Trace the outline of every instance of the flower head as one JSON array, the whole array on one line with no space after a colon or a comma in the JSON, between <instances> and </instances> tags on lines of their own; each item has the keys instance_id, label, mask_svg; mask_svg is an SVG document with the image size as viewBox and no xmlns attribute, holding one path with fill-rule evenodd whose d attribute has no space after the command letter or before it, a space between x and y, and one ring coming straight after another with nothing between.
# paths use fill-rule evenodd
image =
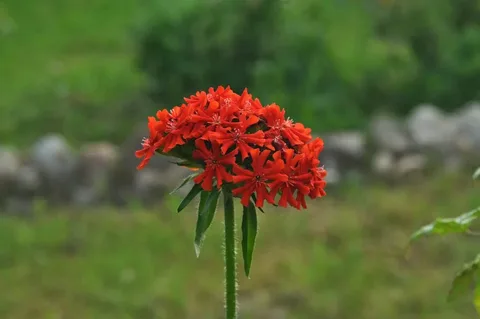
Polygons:
<instances>
[{"instance_id":1,"label":"flower head","mask_svg":"<svg viewBox=\"0 0 480 319\"><path fill-rule=\"evenodd\" d=\"M168 110L157 111L156 118L148 117L149 137L142 142L142 149L136 152L136 157L143 158L138 168L142 169L156 152L178 157L185 161L187 167L200 166L203 170L192 180L206 191L211 191L215 187L220 190L225 184L230 184L233 189L232 193L241 198L241 203L246 207L252 202L258 207L262 207L265 201L275 205L278 195L278 205L284 207L306 208L305 197L315 198L324 196L326 170L321 166L318 157L323 148L323 141L318 138L312 140L311 130L285 116L285 110L274 103L265 107L245 89L241 94L237 94L229 87L220 86L206 91L199 91L189 97L184 99L185 103Z\"/></svg>"}]
</instances>

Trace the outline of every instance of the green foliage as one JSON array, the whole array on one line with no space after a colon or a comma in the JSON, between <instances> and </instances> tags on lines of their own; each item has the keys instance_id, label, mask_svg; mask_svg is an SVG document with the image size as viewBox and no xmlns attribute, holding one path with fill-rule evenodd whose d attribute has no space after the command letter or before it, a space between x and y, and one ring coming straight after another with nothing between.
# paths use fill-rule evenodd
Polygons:
<instances>
[{"instance_id":1,"label":"green foliage","mask_svg":"<svg viewBox=\"0 0 480 319\"><path fill-rule=\"evenodd\" d=\"M441 235L456 233L465 233L476 236L479 234L471 231L472 224L480 215L480 205L479 207L459 216L455 218L437 218L434 222L423 227L412 235L410 240L414 240L426 235L434 234ZM480 254L478 254L474 260L464 265L463 269L457 273L450 289L448 297L449 300L453 300L470 291L476 282L474 304L480 316L480 296L479 291L480 283L476 279L480 264ZM478 169L473 176L474 180L477 177Z\"/></svg>"},{"instance_id":2,"label":"green foliage","mask_svg":"<svg viewBox=\"0 0 480 319\"><path fill-rule=\"evenodd\" d=\"M171 195L175 193L183 187L189 182L193 180L198 174L194 173L195 174L191 174L185 178L183 180L175 189L170 192L170 196Z\"/></svg>"},{"instance_id":3,"label":"green foliage","mask_svg":"<svg viewBox=\"0 0 480 319\"><path fill-rule=\"evenodd\" d=\"M193 199L202 191L201 185L199 184L194 184L189 192L185 197L180 204L177 209L178 214L179 213L188 206Z\"/></svg>"},{"instance_id":4,"label":"green foliage","mask_svg":"<svg viewBox=\"0 0 480 319\"><path fill-rule=\"evenodd\" d=\"M261 236L255 246L253 281L240 275L242 318L268 318L273 308L283 312L287 318L303 319L324 318L393 319L475 319L474 308L463 299L451 304L444 303L450 278L467 258L478 253L478 240L432 238L427 241L418 241L407 264L403 257L403 243L408 241L410 230L433 217L433 213L449 217L453 211L466 211L476 200L478 191L468 185L469 177L457 178L440 178L391 190L381 185L352 187L340 198L326 197L319 206L312 202L308 213L271 208L264 214L258 214ZM222 257L219 249L223 236L223 223L213 222L208 231L208 243L202 247L202 258L197 259L192 252L192 228L196 222L195 206L189 205L187 214L174 215L177 207L156 207L152 212L136 208L132 213L119 213L110 209L88 209L84 211L46 211L41 207L34 218L2 217L0 223L0 291L9 292L0 294L0 317L16 319L48 319L61 317L71 319L100 318L104 319L161 318L222 318ZM236 221L241 224L241 212Z\"/></svg>"},{"instance_id":5,"label":"green foliage","mask_svg":"<svg viewBox=\"0 0 480 319\"><path fill-rule=\"evenodd\" d=\"M463 269L457 273L452 284L448 297L449 300L454 300L463 295L471 291L472 287L474 286L476 274L479 268L480 264L480 253L474 260L464 265Z\"/></svg>"},{"instance_id":6,"label":"green foliage","mask_svg":"<svg viewBox=\"0 0 480 319\"><path fill-rule=\"evenodd\" d=\"M468 231L473 221L475 221L480 215L480 206L478 208L454 218L438 218L432 223L424 226L412 235L411 240L414 240L426 235L435 234L442 235L454 233L463 233Z\"/></svg>"},{"instance_id":7,"label":"green foliage","mask_svg":"<svg viewBox=\"0 0 480 319\"><path fill-rule=\"evenodd\" d=\"M241 228L242 230L242 249L244 264L244 270L247 277L249 277L250 271L255 245L256 237L258 229L256 208L254 204L250 203L249 207L243 207L242 224Z\"/></svg>"},{"instance_id":8,"label":"green foliage","mask_svg":"<svg viewBox=\"0 0 480 319\"><path fill-rule=\"evenodd\" d=\"M182 102L181 97L209 86L231 84L237 91L247 86L264 101L274 101L287 108L290 116L318 130L364 126L373 110L388 109L404 115L418 102L432 102L449 111L472 99L480 98L477 86L480 74L478 55L480 48L480 6L473 0L398 1L356 0L328 1L307 0L291 1L265 0L231 1L220 0L146 1L122 0L116 4L106 0L87 0L81 8L72 0L63 1L61 6L54 0L37 1L26 7L17 0L4 0L0 8L0 140L27 145L39 135L52 131L63 132L70 140L79 142L104 139L120 142L132 131L132 122L142 119L159 107L141 95L148 87L159 104L168 107Z\"/></svg>"},{"instance_id":9,"label":"green foliage","mask_svg":"<svg viewBox=\"0 0 480 319\"><path fill-rule=\"evenodd\" d=\"M478 168L477 169L473 175L472 178L475 180L479 178L480 178L480 167Z\"/></svg>"},{"instance_id":10,"label":"green foliage","mask_svg":"<svg viewBox=\"0 0 480 319\"><path fill-rule=\"evenodd\" d=\"M447 110L452 110L471 99L480 98L476 84L480 79L480 66L477 53L480 49L480 6L476 1L438 0L433 6L431 1L417 2L345 1L319 1L313 0L291 1L260 0L256 1L191 1L189 6L184 5L169 17L169 11L161 10L151 13L139 43L139 64L154 83L153 91L159 100L171 106L181 102L179 96L190 94L201 87L231 84L236 91L247 86L264 101L274 101L287 108L290 116L318 130L350 127L362 125L369 114L380 108L386 108L403 115L420 102L432 102Z\"/></svg>"},{"instance_id":11,"label":"green foliage","mask_svg":"<svg viewBox=\"0 0 480 319\"><path fill-rule=\"evenodd\" d=\"M136 0L123 0L119 3L113 3L107 0L87 0L80 6L73 0L62 1L48 0L32 3L27 6L17 0L5 0L0 3L0 30L5 22L12 26L7 34L0 31L0 137L1 143L29 144L40 135L50 132L61 132L72 141L79 142L106 139L120 143L132 129L132 121L142 119L151 110L151 102L140 96L139 91L145 84L145 78L133 65L133 38L128 35L142 6Z\"/></svg>"},{"instance_id":12,"label":"green foliage","mask_svg":"<svg viewBox=\"0 0 480 319\"><path fill-rule=\"evenodd\" d=\"M206 235L206 232L210 226L214 218L217 208L218 199L221 192L215 188L211 192L202 191L199 205L198 209L197 220L195 235L194 244L195 248L196 256L199 257L201 248Z\"/></svg>"}]
</instances>

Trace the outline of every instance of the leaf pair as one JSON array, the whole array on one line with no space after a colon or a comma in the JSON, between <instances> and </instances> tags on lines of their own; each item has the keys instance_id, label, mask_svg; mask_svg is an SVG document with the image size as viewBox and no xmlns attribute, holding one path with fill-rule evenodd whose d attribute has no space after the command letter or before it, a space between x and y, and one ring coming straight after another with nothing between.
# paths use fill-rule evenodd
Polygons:
<instances>
[{"instance_id":1,"label":"leaf pair","mask_svg":"<svg viewBox=\"0 0 480 319\"><path fill-rule=\"evenodd\" d=\"M200 193L200 200L198 208L197 220L194 243L195 251L198 258L200 252L206 233L212 222L217 208L218 199L221 192L215 188L211 191L204 191L199 184L194 184L189 192L178 206L177 211L179 213L189 205L192 200ZM188 183L197 174L192 174L183 180L182 182L172 193L176 191Z\"/></svg>"},{"instance_id":2,"label":"leaf pair","mask_svg":"<svg viewBox=\"0 0 480 319\"><path fill-rule=\"evenodd\" d=\"M411 241L427 235L434 234L442 235L456 233L463 233L468 232L472 222L480 216L480 207L478 207L471 211L454 218L439 218L432 223L424 226L411 236ZM475 278L480 266L480 254L478 254L474 260L464 265L463 269L457 273L452 283L448 296L448 301L451 301L468 292L471 291L472 286L476 284L475 293L474 304L477 311L480 315L480 283L476 282Z\"/></svg>"},{"instance_id":3,"label":"leaf pair","mask_svg":"<svg viewBox=\"0 0 480 319\"><path fill-rule=\"evenodd\" d=\"M411 236L410 240L412 241L424 236L432 234L442 235L454 233L464 233L468 231L473 221L477 219L480 215L480 207L478 207L471 211L454 218L438 218L432 223L424 226L417 231Z\"/></svg>"},{"instance_id":4,"label":"leaf pair","mask_svg":"<svg viewBox=\"0 0 480 319\"><path fill-rule=\"evenodd\" d=\"M203 190L199 184L195 184L179 205L177 209L178 213L185 209L196 196L200 193L200 200L198 208L198 212L194 244L197 257L200 255L200 251L207 231L213 220L216 212L219 196L221 192L216 189L208 192ZM248 207L243 207L242 226L241 224L242 234L242 251L244 263L244 270L247 277L249 277L258 227L256 207L251 201ZM184 186L197 175L193 174L183 180L180 184L171 194L175 192Z\"/></svg>"}]
</instances>

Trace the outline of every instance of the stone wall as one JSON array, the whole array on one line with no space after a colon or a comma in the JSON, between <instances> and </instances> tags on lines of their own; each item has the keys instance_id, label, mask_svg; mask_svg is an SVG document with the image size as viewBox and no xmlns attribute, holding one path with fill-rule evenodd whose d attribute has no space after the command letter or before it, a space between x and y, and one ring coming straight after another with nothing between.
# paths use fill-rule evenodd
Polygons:
<instances>
[{"instance_id":1,"label":"stone wall","mask_svg":"<svg viewBox=\"0 0 480 319\"><path fill-rule=\"evenodd\" d=\"M189 171L170 162L169 157L155 156L148 167L141 171L135 169L138 162L133 153L139 147L139 142L146 133L143 122L122 145L118 146L103 142L86 144L78 150L73 150L61 135L53 134L39 138L28 150L22 151L0 146L0 211L19 213L31 211L35 198L44 198L50 205L92 206L106 204L120 206L125 205L134 200L149 206L163 199ZM368 130L325 133L319 134L325 140L325 150L320 157L329 172L328 181L331 187L351 177L366 179L377 178L400 182L410 175L421 176L430 169L454 171L480 163L480 103L469 103L453 114L445 114L433 105L421 104L403 121L389 114L378 114L372 118Z\"/></svg>"}]
</instances>

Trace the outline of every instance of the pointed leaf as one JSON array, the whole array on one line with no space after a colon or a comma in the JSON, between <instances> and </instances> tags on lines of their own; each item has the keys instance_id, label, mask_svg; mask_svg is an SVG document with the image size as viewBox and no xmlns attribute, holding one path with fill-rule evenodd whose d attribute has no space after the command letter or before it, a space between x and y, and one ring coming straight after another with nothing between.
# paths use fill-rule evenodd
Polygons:
<instances>
[{"instance_id":1,"label":"pointed leaf","mask_svg":"<svg viewBox=\"0 0 480 319\"><path fill-rule=\"evenodd\" d=\"M473 221L477 219L480 215L480 207L454 218L438 218L432 223L424 226L412 235L410 239L411 241L427 235L434 234L442 235L446 234L455 233L462 233L467 231Z\"/></svg>"},{"instance_id":2,"label":"pointed leaf","mask_svg":"<svg viewBox=\"0 0 480 319\"><path fill-rule=\"evenodd\" d=\"M473 177L474 180L480 178L480 166L474 173L472 177Z\"/></svg>"},{"instance_id":3,"label":"pointed leaf","mask_svg":"<svg viewBox=\"0 0 480 319\"><path fill-rule=\"evenodd\" d=\"M173 194L183 187L195 177L198 175L196 174L192 174L183 179L183 180L176 188L169 193L171 195Z\"/></svg>"},{"instance_id":4,"label":"pointed leaf","mask_svg":"<svg viewBox=\"0 0 480 319\"><path fill-rule=\"evenodd\" d=\"M201 248L203 244L205 238L206 232L210 226L214 218L217 207L218 199L221 192L214 188L211 192L202 191L201 198L199 206L198 213L194 243L195 250L197 257L199 257Z\"/></svg>"},{"instance_id":5,"label":"pointed leaf","mask_svg":"<svg viewBox=\"0 0 480 319\"><path fill-rule=\"evenodd\" d=\"M191 168L199 168L202 166L198 163L193 161L186 160L184 160L179 162L175 161L170 161L170 163L175 164L179 166Z\"/></svg>"},{"instance_id":6,"label":"pointed leaf","mask_svg":"<svg viewBox=\"0 0 480 319\"><path fill-rule=\"evenodd\" d=\"M178 207L177 210L178 213L182 211L185 207L187 207L190 202L202 191L200 184L194 184L194 186L192 188L182 201Z\"/></svg>"},{"instance_id":7,"label":"pointed leaf","mask_svg":"<svg viewBox=\"0 0 480 319\"><path fill-rule=\"evenodd\" d=\"M480 315L480 284L477 283L475 288L474 301L474 305L478 315Z\"/></svg>"},{"instance_id":8,"label":"pointed leaf","mask_svg":"<svg viewBox=\"0 0 480 319\"><path fill-rule=\"evenodd\" d=\"M474 260L464 265L463 269L457 273L453 282L448 296L448 300L451 301L458 299L461 296L471 292L471 290L473 287L475 279L475 275L480 265L480 254L478 254Z\"/></svg>"},{"instance_id":9,"label":"pointed leaf","mask_svg":"<svg viewBox=\"0 0 480 319\"><path fill-rule=\"evenodd\" d=\"M255 207L252 203L247 207L243 207L242 230L242 248L244 264L244 270L247 277L249 276L251 265L255 244L256 237L258 229L257 216Z\"/></svg>"}]
</instances>

